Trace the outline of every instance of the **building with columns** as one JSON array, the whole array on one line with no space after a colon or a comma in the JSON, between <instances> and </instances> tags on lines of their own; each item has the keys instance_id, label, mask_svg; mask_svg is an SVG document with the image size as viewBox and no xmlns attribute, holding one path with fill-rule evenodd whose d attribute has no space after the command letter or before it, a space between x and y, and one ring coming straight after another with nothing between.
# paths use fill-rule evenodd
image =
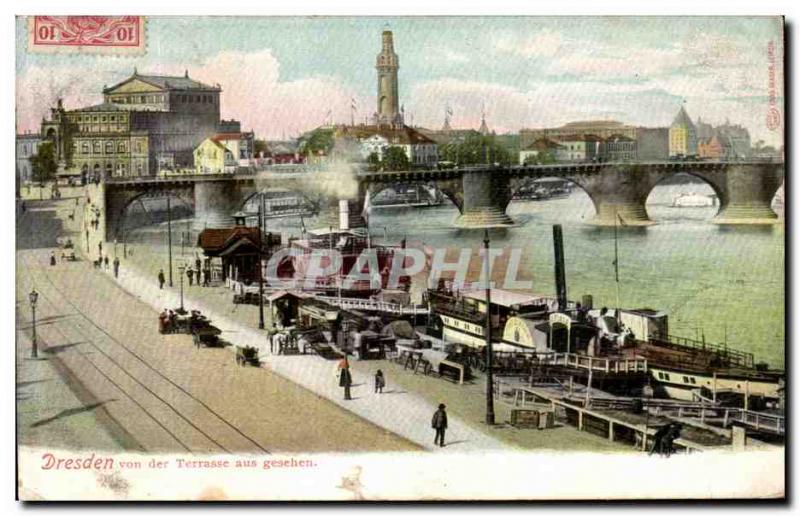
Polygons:
<instances>
[{"instance_id":1,"label":"building with columns","mask_svg":"<svg viewBox=\"0 0 800 516\"><path fill-rule=\"evenodd\" d=\"M41 136L54 142L59 166L59 175L79 175L85 178L142 176L155 175L157 171L193 166L193 154L196 147L203 141L219 132L221 87L204 84L189 77L188 71L182 76L142 75L135 70L130 77L110 87L103 87L103 102L97 105L67 110L60 99L51 112L50 119L41 121Z\"/></svg>"}]
</instances>

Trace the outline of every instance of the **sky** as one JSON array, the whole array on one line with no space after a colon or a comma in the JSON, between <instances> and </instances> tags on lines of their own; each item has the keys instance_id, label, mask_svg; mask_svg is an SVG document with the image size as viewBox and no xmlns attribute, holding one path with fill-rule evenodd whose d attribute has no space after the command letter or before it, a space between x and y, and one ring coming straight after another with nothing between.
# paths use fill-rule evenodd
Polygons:
<instances>
[{"instance_id":1,"label":"sky","mask_svg":"<svg viewBox=\"0 0 800 516\"><path fill-rule=\"evenodd\" d=\"M392 29L399 61L400 102L404 106L407 123L436 129L443 125L445 106L452 108L452 127L478 128L483 110L490 128L500 133L560 125L574 120L611 119L642 126L668 126L683 103L692 118L715 123L740 123L750 130L752 140L781 146L784 129L771 130L766 123L769 106L767 47L771 40L777 49L777 107L783 113L782 20L774 17L171 17L148 17L146 54L138 57L41 54L27 53L27 22L20 16L16 29L17 53L17 131L38 130L41 119L60 96L68 109L99 103L103 87L126 79L133 72L183 75L186 69L192 78L222 87L222 117L241 120L243 128L255 130L257 137L272 139L292 137L325 123L329 112L334 123L350 122L352 98L356 101L358 122L376 111L376 82L375 59L381 48L381 30Z\"/></svg>"}]
</instances>

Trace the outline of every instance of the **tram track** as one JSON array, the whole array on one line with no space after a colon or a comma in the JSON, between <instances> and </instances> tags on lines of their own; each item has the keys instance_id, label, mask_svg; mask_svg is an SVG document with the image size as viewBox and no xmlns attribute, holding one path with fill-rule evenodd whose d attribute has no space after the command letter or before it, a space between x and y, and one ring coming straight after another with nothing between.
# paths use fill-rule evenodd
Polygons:
<instances>
[{"instance_id":1,"label":"tram track","mask_svg":"<svg viewBox=\"0 0 800 516\"><path fill-rule=\"evenodd\" d=\"M71 307L79 319L68 327L79 339L87 344L103 358L99 361L84 353L78 353L87 364L139 409L185 451L193 453L209 453L213 452L230 453L253 451L269 454L269 450L200 399L160 371L139 353L132 349L91 318L82 307L78 306L52 279L46 269L32 269L28 256L19 256L29 276L44 279L52 291L48 293L42 292L41 298L58 313L59 309L53 298L58 298ZM145 368L145 372L123 365L123 358L115 357L97 342L107 342L113 345L117 351L124 354L124 358L132 357L134 362ZM187 439L177 435L177 430L168 428L175 425L175 418L184 423L183 433L190 429L194 443L187 443ZM60 321L49 325L62 336L65 342L69 342L71 336L60 325ZM159 410L144 405L155 401L162 412L166 411L170 416L156 414ZM198 436L207 442L197 447ZM189 403L189 407L179 407L175 405ZM149 386L145 381L156 379ZM217 428L209 429L215 421ZM125 377L130 385L123 385ZM235 449L231 442L236 442ZM150 397L144 401L142 397Z\"/></svg>"}]
</instances>

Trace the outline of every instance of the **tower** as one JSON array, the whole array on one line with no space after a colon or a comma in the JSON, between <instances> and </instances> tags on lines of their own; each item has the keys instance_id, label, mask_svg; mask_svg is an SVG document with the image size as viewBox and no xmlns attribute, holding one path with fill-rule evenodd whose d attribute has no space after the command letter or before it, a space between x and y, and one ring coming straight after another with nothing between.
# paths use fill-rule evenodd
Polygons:
<instances>
[{"instance_id":1,"label":"tower","mask_svg":"<svg viewBox=\"0 0 800 516\"><path fill-rule=\"evenodd\" d=\"M398 75L399 63L398 57L393 48L393 36L391 30L384 30L382 34L382 49L376 60L376 66L378 78L377 113L377 123L382 124L389 124L402 123L399 111Z\"/></svg>"}]
</instances>

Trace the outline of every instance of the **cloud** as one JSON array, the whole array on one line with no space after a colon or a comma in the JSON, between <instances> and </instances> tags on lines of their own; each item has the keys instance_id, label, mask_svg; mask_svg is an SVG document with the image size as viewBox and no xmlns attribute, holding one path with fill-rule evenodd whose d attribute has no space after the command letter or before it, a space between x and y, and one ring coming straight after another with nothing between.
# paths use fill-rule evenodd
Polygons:
<instances>
[{"instance_id":1,"label":"cloud","mask_svg":"<svg viewBox=\"0 0 800 516\"><path fill-rule=\"evenodd\" d=\"M354 97L361 114L373 112L372 99L358 98L354 89L344 84L340 79L326 76L313 76L285 82L280 78L280 64L269 49L253 52L224 51L214 55L189 71L191 77L209 84L219 83L222 88L222 117L241 120L243 129L252 129L261 138L277 138L293 136L320 125L328 119L338 122L349 121L351 101ZM102 102L102 88L127 78L132 71L121 70L115 61L102 61L88 73L86 69L75 69L66 60L64 64L46 67L30 66L17 76L17 130L38 130L42 116L49 116L49 110L60 96L69 110ZM176 63L163 63L139 68L140 73L183 75L186 67Z\"/></svg>"},{"instance_id":2,"label":"cloud","mask_svg":"<svg viewBox=\"0 0 800 516\"><path fill-rule=\"evenodd\" d=\"M532 35L522 36L512 33L501 33L493 37L494 49L501 54L505 54L527 58L544 57L553 57L561 50L564 39L561 33L549 30L542 30Z\"/></svg>"}]
</instances>

